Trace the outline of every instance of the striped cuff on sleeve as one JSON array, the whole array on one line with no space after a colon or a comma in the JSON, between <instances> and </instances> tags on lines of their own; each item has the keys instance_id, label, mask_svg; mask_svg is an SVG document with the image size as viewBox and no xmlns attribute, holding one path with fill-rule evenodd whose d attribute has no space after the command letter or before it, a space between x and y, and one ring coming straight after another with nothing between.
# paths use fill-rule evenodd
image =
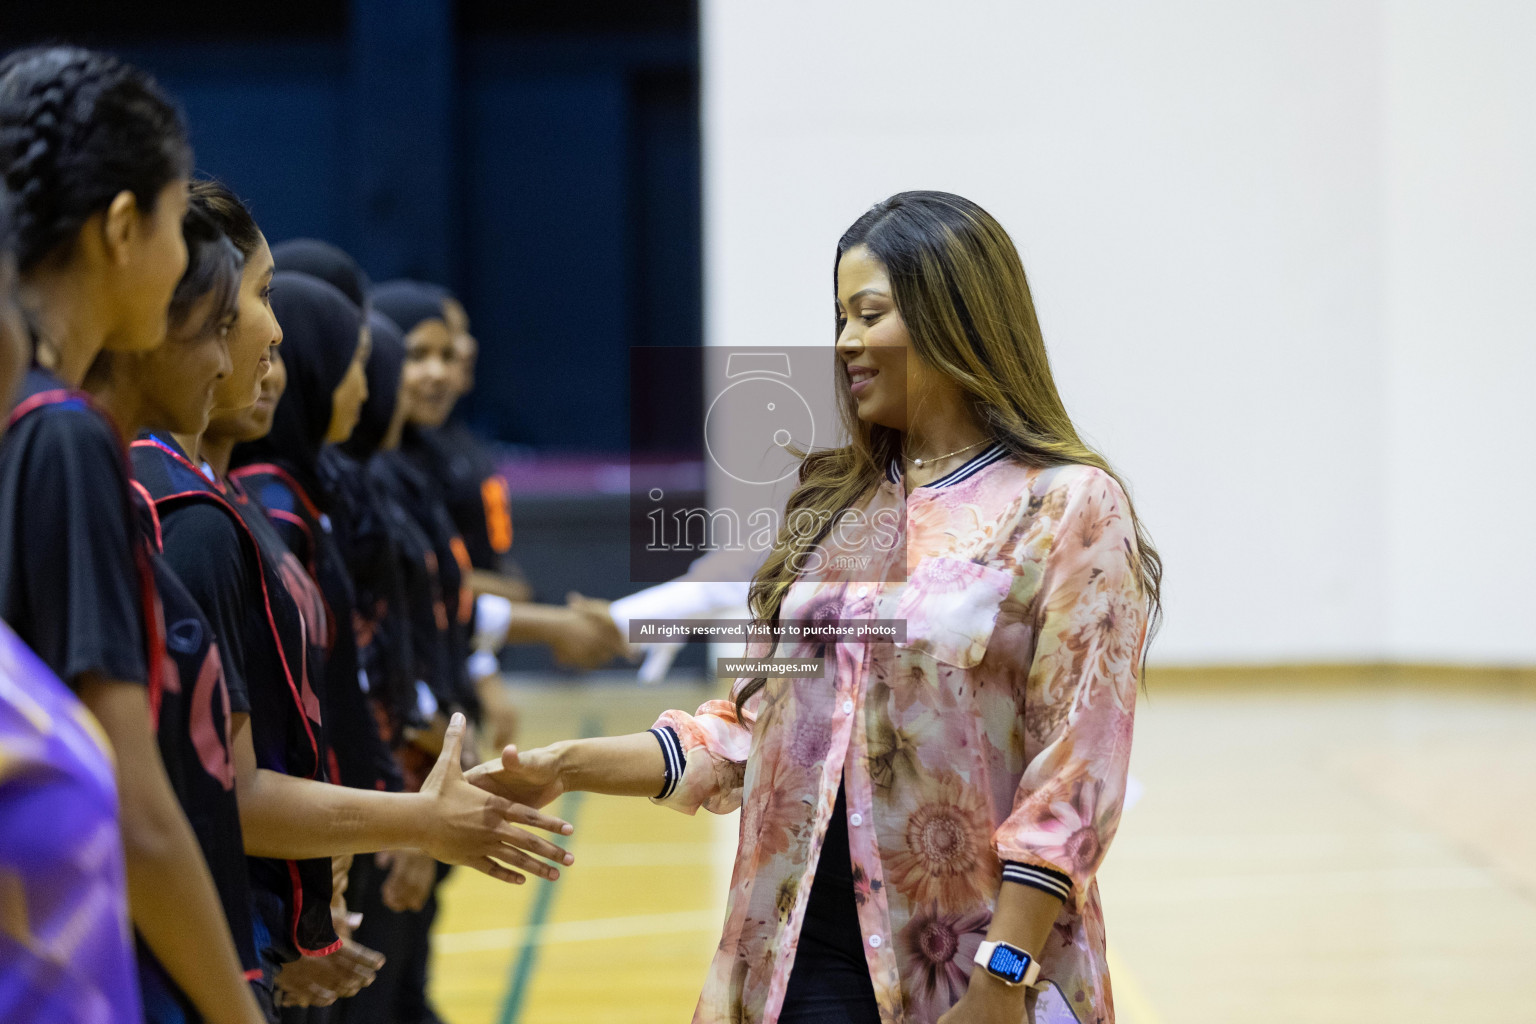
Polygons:
<instances>
[{"instance_id":1,"label":"striped cuff on sleeve","mask_svg":"<svg viewBox=\"0 0 1536 1024\"><path fill-rule=\"evenodd\" d=\"M663 788L655 799L664 800L673 794L682 776L685 762L683 748L675 730L668 726L658 726L648 730L657 738L662 750L665 774Z\"/></svg>"},{"instance_id":2,"label":"striped cuff on sleeve","mask_svg":"<svg viewBox=\"0 0 1536 1024\"><path fill-rule=\"evenodd\" d=\"M1002 877L1004 882L1013 882L1043 891L1060 898L1064 901L1070 901L1072 893L1072 883L1069 877L1061 872L1035 865L1016 862L1003 862Z\"/></svg>"}]
</instances>

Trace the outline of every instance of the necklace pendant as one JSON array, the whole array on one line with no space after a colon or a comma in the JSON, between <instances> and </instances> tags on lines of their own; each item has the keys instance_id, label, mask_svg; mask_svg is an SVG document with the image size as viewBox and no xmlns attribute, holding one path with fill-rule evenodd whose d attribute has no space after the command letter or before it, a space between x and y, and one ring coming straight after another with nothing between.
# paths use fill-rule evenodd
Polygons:
<instances>
[{"instance_id":1,"label":"necklace pendant","mask_svg":"<svg viewBox=\"0 0 1536 1024\"><path fill-rule=\"evenodd\" d=\"M924 460L920 458L913 460L914 466L921 469L924 464Z\"/></svg>"}]
</instances>

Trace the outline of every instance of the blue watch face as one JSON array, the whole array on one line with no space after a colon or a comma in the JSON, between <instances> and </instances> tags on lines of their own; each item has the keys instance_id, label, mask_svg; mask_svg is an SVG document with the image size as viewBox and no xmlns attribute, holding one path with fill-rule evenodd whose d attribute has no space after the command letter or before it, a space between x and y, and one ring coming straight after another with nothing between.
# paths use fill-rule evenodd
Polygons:
<instances>
[{"instance_id":1,"label":"blue watch face","mask_svg":"<svg viewBox=\"0 0 1536 1024\"><path fill-rule=\"evenodd\" d=\"M994 975L1012 984L1022 983L1032 959L1022 951L1006 944L999 944L993 951L986 968Z\"/></svg>"}]
</instances>

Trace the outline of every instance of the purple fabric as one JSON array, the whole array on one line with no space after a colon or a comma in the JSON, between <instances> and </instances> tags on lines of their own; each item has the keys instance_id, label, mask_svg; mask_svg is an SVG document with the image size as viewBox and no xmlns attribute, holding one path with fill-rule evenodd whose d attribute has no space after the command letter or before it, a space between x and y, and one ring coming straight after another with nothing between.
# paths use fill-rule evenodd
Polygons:
<instances>
[{"instance_id":1,"label":"purple fabric","mask_svg":"<svg viewBox=\"0 0 1536 1024\"><path fill-rule=\"evenodd\" d=\"M0 1019L10 1024L136 1024L143 1019L131 944L115 782L105 737L80 703L8 628L0 624Z\"/></svg>"}]
</instances>

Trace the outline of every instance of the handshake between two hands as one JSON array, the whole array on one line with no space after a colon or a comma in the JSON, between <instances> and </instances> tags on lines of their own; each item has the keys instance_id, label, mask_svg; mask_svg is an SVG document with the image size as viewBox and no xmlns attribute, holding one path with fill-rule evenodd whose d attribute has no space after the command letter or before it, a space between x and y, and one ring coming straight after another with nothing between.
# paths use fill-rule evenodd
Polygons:
<instances>
[{"instance_id":1,"label":"handshake between two hands","mask_svg":"<svg viewBox=\"0 0 1536 1024\"><path fill-rule=\"evenodd\" d=\"M419 796L428 805L430 818L422 851L441 863L470 866L504 882L520 884L526 880L525 872L553 881L560 876L556 864L570 866L574 856L520 825L560 835L571 835L572 825L539 811L564 791L548 748L519 753L516 747L506 745L500 758L465 770L462 759L468 725L463 715L455 712L447 728L436 764L423 784ZM609 612L609 602L571 593L550 645L560 663L591 668L619 655L634 660L637 653L620 631Z\"/></svg>"},{"instance_id":2,"label":"handshake between two hands","mask_svg":"<svg viewBox=\"0 0 1536 1024\"><path fill-rule=\"evenodd\" d=\"M548 748L521 753L507 745L500 758L465 770L463 764L468 724L463 714L455 713L449 721L436 764L419 792L427 817L421 850L382 851L375 856L377 867L388 872L382 893L387 906L396 911L420 909L431 889L437 862L471 867L506 883L523 884L528 873L553 881L560 877L557 865L572 866L574 855L527 828L570 836L573 826L540 810L564 792ZM343 941L338 951L323 957L306 957L284 967L277 979L277 1003L284 1006L326 1006L366 988L383 964L384 956L350 939L360 917L347 913L344 900L347 858L337 858L333 914ZM571 593L551 624L548 643L557 662L565 667L596 668L618 656L634 662L639 652L624 637L609 612L609 602Z\"/></svg>"},{"instance_id":3,"label":"handshake between two hands","mask_svg":"<svg viewBox=\"0 0 1536 1024\"><path fill-rule=\"evenodd\" d=\"M550 634L549 646L557 663L563 666L585 669L596 668L619 656L633 663L638 657L638 649L630 644L612 617L609 601L586 597L572 590L567 596L567 603Z\"/></svg>"}]
</instances>

